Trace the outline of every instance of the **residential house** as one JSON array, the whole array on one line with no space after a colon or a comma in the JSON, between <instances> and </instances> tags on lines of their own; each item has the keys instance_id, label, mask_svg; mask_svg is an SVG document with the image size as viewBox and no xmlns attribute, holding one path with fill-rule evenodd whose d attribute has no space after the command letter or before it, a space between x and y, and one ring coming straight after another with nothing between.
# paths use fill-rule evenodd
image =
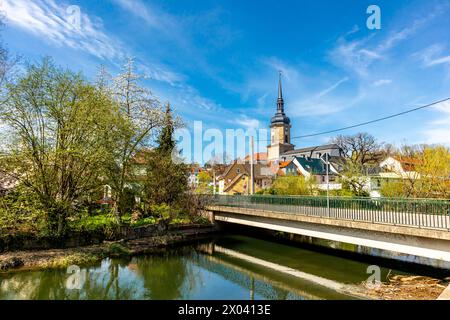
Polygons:
<instances>
[{"instance_id":1,"label":"residential house","mask_svg":"<svg viewBox=\"0 0 450 320\"><path fill-rule=\"evenodd\" d=\"M309 180L313 180L317 184L319 189L325 190L328 188L332 190L335 189L341 189L341 185L339 182L339 172L331 162L328 165L328 176L329 182L327 185L327 162L320 158L298 157L294 157L291 161L280 163L279 175L287 175L302 176Z\"/></svg>"},{"instance_id":2,"label":"residential house","mask_svg":"<svg viewBox=\"0 0 450 320\"><path fill-rule=\"evenodd\" d=\"M381 197L380 191L381 187L384 182L399 180L404 179L409 179L413 180L420 179L420 174L416 170L416 166L420 164L420 160L408 157L398 157L390 156L379 163L377 167L366 169L367 183L366 190L370 193L371 197Z\"/></svg>"},{"instance_id":3,"label":"residential house","mask_svg":"<svg viewBox=\"0 0 450 320\"><path fill-rule=\"evenodd\" d=\"M250 194L250 187L251 167L250 162L242 162L236 160L230 165L222 175L218 177L219 187L219 194ZM275 175L267 164L260 163L256 163L253 165L254 171L254 177L255 193L263 189L269 188Z\"/></svg>"}]
</instances>

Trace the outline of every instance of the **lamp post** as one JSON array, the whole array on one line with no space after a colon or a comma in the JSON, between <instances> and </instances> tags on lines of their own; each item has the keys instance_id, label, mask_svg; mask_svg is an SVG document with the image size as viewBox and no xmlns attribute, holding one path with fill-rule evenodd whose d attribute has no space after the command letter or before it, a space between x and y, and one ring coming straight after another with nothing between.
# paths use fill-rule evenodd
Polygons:
<instances>
[{"instance_id":1,"label":"lamp post","mask_svg":"<svg viewBox=\"0 0 450 320\"><path fill-rule=\"evenodd\" d=\"M329 194L329 157L327 152L326 154L326 172L327 190L327 214L329 218L330 216L330 211Z\"/></svg>"},{"instance_id":2,"label":"lamp post","mask_svg":"<svg viewBox=\"0 0 450 320\"><path fill-rule=\"evenodd\" d=\"M253 195L254 193L254 140L253 136L251 136L250 147L250 187L250 194Z\"/></svg>"}]
</instances>

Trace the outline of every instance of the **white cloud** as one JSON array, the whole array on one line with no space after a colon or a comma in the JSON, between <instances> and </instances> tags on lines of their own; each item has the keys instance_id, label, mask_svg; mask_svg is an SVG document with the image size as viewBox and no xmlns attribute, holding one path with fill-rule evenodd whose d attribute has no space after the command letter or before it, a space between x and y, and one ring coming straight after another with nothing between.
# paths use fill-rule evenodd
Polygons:
<instances>
[{"instance_id":1,"label":"white cloud","mask_svg":"<svg viewBox=\"0 0 450 320\"><path fill-rule=\"evenodd\" d=\"M424 17L413 20L408 26L401 29L393 30L385 37L380 39L375 45L377 35L373 33L366 37L358 40L348 41L347 37L357 32L349 32L344 36L339 38L335 47L330 51L329 56L332 61L337 65L342 67L349 71L353 72L362 77L366 77L372 75L369 69L375 62L384 60L388 57L390 50L403 41L407 40L417 33L419 29L425 25L439 14L445 11L450 6L446 5L438 5L428 14ZM448 63L447 56L434 63Z\"/></svg>"},{"instance_id":2,"label":"white cloud","mask_svg":"<svg viewBox=\"0 0 450 320\"><path fill-rule=\"evenodd\" d=\"M262 59L262 63L273 69L275 71L281 71L282 75L283 78L289 81L295 81L299 76L299 72L298 74L297 68L293 67L286 63L275 57L267 57L269 58L264 58Z\"/></svg>"},{"instance_id":3,"label":"white cloud","mask_svg":"<svg viewBox=\"0 0 450 320\"><path fill-rule=\"evenodd\" d=\"M100 19L92 19L80 9L80 24L78 28L71 23L69 15L67 11L69 5L64 5L53 0L37 0L33 1L23 0L2 0L2 9L5 11L8 23L53 43L59 46L64 46L79 50L85 51L99 58L110 60L123 57L121 46L118 42L112 39L103 32L103 26Z\"/></svg>"},{"instance_id":4,"label":"white cloud","mask_svg":"<svg viewBox=\"0 0 450 320\"><path fill-rule=\"evenodd\" d=\"M428 66L432 66L441 64L445 64L450 63L450 55L448 56L447 56L439 58L433 60L428 63Z\"/></svg>"},{"instance_id":5,"label":"white cloud","mask_svg":"<svg viewBox=\"0 0 450 320\"><path fill-rule=\"evenodd\" d=\"M439 113L439 117L435 120L428 123L428 128L423 131L425 137L424 142L431 144L444 144L450 146L450 101L448 100L439 104L434 107Z\"/></svg>"},{"instance_id":6,"label":"white cloud","mask_svg":"<svg viewBox=\"0 0 450 320\"><path fill-rule=\"evenodd\" d=\"M422 61L423 66L428 67L436 66L437 65L450 63L450 55L445 56L443 53L445 46L442 44L437 43L428 47L421 51L414 53L412 56L417 58Z\"/></svg>"},{"instance_id":7,"label":"white cloud","mask_svg":"<svg viewBox=\"0 0 450 320\"><path fill-rule=\"evenodd\" d=\"M105 32L101 19L97 17L91 17L84 13L82 8L80 8L80 28L74 27L71 23L67 10L69 6L54 0L37 0L33 1L23 0L3 0L2 5L2 9L6 14L8 23L12 25L47 41L59 47L66 47L86 52L91 55L101 59L110 61L117 66L121 64L127 57L132 56L122 43L114 39ZM174 85L184 80L184 76L157 62L146 60L144 61L137 59L137 67L147 76L152 79ZM131 6L137 6L139 3L125 1ZM144 9L136 11L145 13Z\"/></svg>"},{"instance_id":8,"label":"white cloud","mask_svg":"<svg viewBox=\"0 0 450 320\"><path fill-rule=\"evenodd\" d=\"M260 125L260 121L256 119L249 118L245 115L244 115L239 118L236 119L236 123L245 128L251 129L255 129L259 128Z\"/></svg>"},{"instance_id":9,"label":"white cloud","mask_svg":"<svg viewBox=\"0 0 450 320\"><path fill-rule=\"evenodd\" d=\"M316 98L321 98L321 97L326 95L333 91L340 85L345 82L349 80L349 78L348 77L344 77L344 78L340 80L334 84L322 91L318 94L317 94Z\"/></svg>"},{"instance_id":10,"label":"white cloud","mask_svg":"<svg viewBox=\"0 0 450 320\"><path fill-rule=\"evenodd\" d=\"M393 82L392 81L391 79L381 79L377 80L373 82L373 86L377 86L376 87L389 84Z\"/></svg>"},{"instance_id":11,"label":"white cloud","mask_svg":"<svg viewBox=\"0 0 450 320\"><path fill-rule=\"evenodd\" d=\"M352 41L348 41L341 37L338 41L338 45L331 51L329 55L331 59L335 64L340 66L347 70L355 73L360 76L364 76L368 75L368 69L371 64L375 61L383 58L381 54L375 51L370 50L365 47L368 39L356 40Z\"/></svg>"}]
</instances>

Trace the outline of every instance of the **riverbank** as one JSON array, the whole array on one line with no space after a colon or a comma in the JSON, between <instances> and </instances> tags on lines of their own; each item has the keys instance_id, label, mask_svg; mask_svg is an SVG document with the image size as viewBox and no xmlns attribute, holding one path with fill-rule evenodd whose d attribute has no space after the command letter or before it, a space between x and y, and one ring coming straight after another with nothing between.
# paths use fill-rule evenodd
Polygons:
<instances>
[{"instance_id":1,"label":"riverbank","mask_svg":"<svg viewBox=\"0 0 450 320\"><path fill-rule=\"evenodd\" d=\"M202 239L209 236L217 230L214 226L202 225L204 226L180 226L169 231L164 234L161 234L128 240L106 241L100 244L70 248L58 249L32 250L11 251L0 254L0 272L5 272L15 270L24 270L54 268L64 268L70 265L83 265L93 263L101 260L107 257L132 256L142 254L151 253L165 248L169 246Z\"/></svg>"},{"instance_id":2,"label":"riverbank","mask_svg":"<svg viewBox=\"0 0 450 320\"><path fill-rule=\"evenodd\" d=\"M107 257L130 257L134 256L149 257L160 256L150 254L167 252L174 246L193 241L210 238L216 230L212 225L200 227L183 226L158 235L136 239L113 241L106 241L101 244L74 248L24 251L17 251L0 254L0 268L12 275L16 271L60 268L63 273L68 265L94 265ZM389 270L388 276L383 276L384 282L375 287L368 286L363 282L351 282L351 278L340 280L346 294L361 299L394 300L436 300L447 286L450 279L442 280L430 277L392 274ZM302 249L290 248L286 252L279 249L280 247L274 243L270 245L267 241L262 245L256 240L257 245L253 254L258 257L263 252L270 252L279 257L282 265L286 259L295 259L300 265L293 266L294 270L303 270L302 265L309 265L308 252L298 255L304 259L296 258L296 251ZM220 254L220 238L211 239L210 252L206 252L207 261L216 254ZM311 270L305 270L310 274L317 277L321 276L325 279L338 280L325 274L319 274ZM231 249L240 243L245 243L242 238L233 238ZM314 281L306 286L311 287L321 284ZM322 267L334 265L325 261ZM349 273L351 268L342 274ZM333 272L338 271L332 267ZM262 250L258 255L258 250Z\"/></svg>"},{"instance_id":3,"label":"riverbank","mask_svg":"<svg viewBox=\"0 0 450 320\"><path fill-rule=\"evenodd\" d=\"M359 289L355 293L361 294L370 299L385 300L437 300L440 296L449 285L450 277L443 280L430 277L420 276L395 275L387 279L386 282L373 286L362 283Z\"/></svg>"}]
</instances>

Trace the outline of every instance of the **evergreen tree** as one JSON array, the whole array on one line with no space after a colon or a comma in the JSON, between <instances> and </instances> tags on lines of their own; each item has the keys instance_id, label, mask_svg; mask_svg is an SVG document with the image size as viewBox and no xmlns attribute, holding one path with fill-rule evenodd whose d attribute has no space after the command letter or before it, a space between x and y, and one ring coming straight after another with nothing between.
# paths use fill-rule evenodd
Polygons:
<instances>
[{"instance_id":1,"label":"evergreen tree","mask_svg":"<svg viewBox=\"0 0 450 320\"><path fill-rule=\"evenodd\" d=\"M160 135L157 140L158 144L157 151L161 153L166 155L171 154L175 146L175 142L173 138L174 128L174 123L171 110L170 103L167 103L166 106L164 118L163 122L164 124Z\"/></svg>"},{"instance_id":2,"label":"evergreen tree","mask_svg":"<svg viewBox=\"0 0 450 320\"><path fill-rule=\"evenodd\" d=\"M172 153L176 146L173 138L174 126L174 122L169 102L166 107L163 127L157 140L158 145L149 155L147 170L147 177L145 185L145 190L146 202L151 205L159 205L164 203L170 205L179 205L187 189L187 182L188 170L186 164L174 162L172 158Z\"/></svg>"}]
</instances>

